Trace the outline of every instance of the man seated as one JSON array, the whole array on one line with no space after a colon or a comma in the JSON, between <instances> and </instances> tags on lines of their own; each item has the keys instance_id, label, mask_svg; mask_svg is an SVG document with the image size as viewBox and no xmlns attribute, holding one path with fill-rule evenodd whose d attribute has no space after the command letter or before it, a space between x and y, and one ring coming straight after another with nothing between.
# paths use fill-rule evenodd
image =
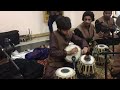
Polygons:
<instances>
[{"instance_id":1,"label":"man seated","mask_svg":"<svg viewBox=\"0 0 120 90\"><path fill-rule=\"evenodd\" d=\"M117 27L115 26L115 23L113 18L111 18L111 15L112 15L112 11L103 11L103 16L101 17L95 21L95 28L96 28L96 32L98 34L99 37L99 39L104 39L104 40L102 40L102 42L101 43L108 44L108 42L107 41L105 41L105 39L109 39L111 37L110 32L112 33L113 32L115 31L115 27ZM105 42L104 41L105 41Z\"/></svg>"},{"instance_id":2,"label":"man seated","mask_svg":"<svg viewBox=\"0 0 120 90\"><path fill-rule=\"evenodd\" d=\"M94 20L94 13L90 11L86 11L85 13L84 11L82 18L83 22L76 27L74 31L75 35L80 36L78 37L84 38L87 42L89 44L91 53L92 53L93 48L95 44L94 41L97 37L97 36L94 25L92 23Z\"/></svg>"},{"instance_id":3,"label":"man seated","mask_svg":"<svg viewBox=\"0 0 120 90\"><path fill-rule=\"evenodd\" d=\"M89 46L87 42L85 42L87 41L77 36L73 33L72 32L71 30L70 32L71 26L71 21L69 17L66 17L62 16L60 17L56 20L57 28L58 28L56 32L55 30L54 32L50 34L50 54L48 60L48 65L47 65L45 70L45 74L43 78L46 79L54 79L54 75L56 70L59 68L66 66L67 66L67 64L64 58L68 55L71 55L76 53L77 51L78 53L78 49L76 48L71 49L73 50L66 52L68 51L63 50L69 45L69 42L72 42L77 45L81 47L82 49L83 54L86 54L88 52L88 48Z\"/></svg>"},{"instance_id":4,"label":"man seated","mask_svg":"<svg viewBox=\"0 0 120 90\"><path fill-rule=\"evenodd\" d=\"M94 20L94 13L90 11L86 11L86 13L85 11L82 17L83 22L75 28L74 32L75 34L76 35L82 38L87 39L85 40L89 43L92 41L95 36L96 32L95 31L94 25L92 23Z\"/></svg>"}]
</instances>

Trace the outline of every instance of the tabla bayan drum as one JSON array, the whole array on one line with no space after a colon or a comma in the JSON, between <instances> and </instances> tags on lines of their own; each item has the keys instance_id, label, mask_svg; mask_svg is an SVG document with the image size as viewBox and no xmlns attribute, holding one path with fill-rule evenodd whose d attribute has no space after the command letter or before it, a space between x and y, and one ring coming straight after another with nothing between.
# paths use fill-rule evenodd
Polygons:
<instances>
[{"instance_id":1,"label":"tabla bayan drum","mask_svg":"<svg viewBox=\"0 0 120 90\"><path fill-rule=\"evenodd\" d=\"M96 45L95 48L95 52L97 53L101 53L105 51L106 49L110 49L109 48L108 46L103 44L98 44L100 45Z\"/></svg>"},{"instance_id":2,"label":"tabla bayan drum","mask_svg":"<svg viewBox=\"0 0 120 90\"><path fill-rule=\"evenodd\" d=\"M75 70L69 67L61 67L63 68L58 68L55 73L55 79L76 79L76 74Z\"/></svg>"},{"instance_id":3,"label":"tabla bayan drum","mask_svg":"<svg viewBox=\"0 0 120 90\"><path fill-rule=\"evenodd\" d=\"M90 55L86 56L88 55L82 55L79 60L77 64L77 69L80 75L81 74L87 76L93 75L95 72L95 67L96 69L95 62L95 58L92 56ZM85 57L87 56L87 58Z\"/></svg>"},{"instance_id":4,"label":"tabla bayan drum","mask_svg":"<svg viewBox=\"0 0 120 90\"><path fill-rule=\"evenodd\" d=\"M69 44L65 49L65 51L70 51L74 48L77 47L78 51L76 54L71 55L67 55L65 58L66 61L72 63L73 62L72 58L74 55L76 59L75 62L77 62L78 61L81 55L81 48L77 45L73 44L75 43L70 42Z\"/></svg>"},{"instance_id":5,"label":"tabla bayan drum","mask_svg":"<svg viewBox=\"0 0 120 90\"><path fill-rule=\"evenodd\" d=\"M109 49L109 47L108 46L103 44L99 44L98 46L97 44L93 50L93 55L95 58L97 66L98 65L104 65L105 63L105 55L100 54L98 54L103 52L107 49ZM108 54L107 56L108 60L110 57ZM109 60L108 61L109 63Z\"/></svg>"}]
</instances>

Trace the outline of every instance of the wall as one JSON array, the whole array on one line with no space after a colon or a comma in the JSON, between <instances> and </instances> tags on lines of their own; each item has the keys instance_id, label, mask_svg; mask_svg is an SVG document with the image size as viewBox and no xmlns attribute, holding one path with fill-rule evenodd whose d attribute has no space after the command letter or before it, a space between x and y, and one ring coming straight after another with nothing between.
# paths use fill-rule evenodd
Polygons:
<instances>
[{"instance_id":1,"label":"wall","mask_svg":"<svg viewBox=\"0 0 120 90\"><path fill-rule=\"evenodd\" d=\"M93 11L93 12L95 15L95 20L99 18L103 15L103 11ZM94 25L95 22L96 21L92 22Z\"/></svg>"},{"instance_id":2,"label":"wall","mask_svg":"<svg viewBox=\"0 0 120 90\"><path fill-rule=\"evenodd\" d=\"M39 32L40 28L40 21L41 17L40 16L40 12L38 11L0 11L0 32L3 32L13 30L17 30L21 31L18 33L23 34L28 34L28 28L29 28L34 31L31 32L34 34Z\"/></svg>"},{"instance_id":3,"label":"wall","mask_svg":"<svg viewBox=\"0 0 120 90\"><path fill-rule=\"evenodd\" d=\"M116 16L118 17L120 15L120 11L116 11Z\"/></svg>"},{"instance_id":4,"label":"wall","mask_svg":"<svg viewBox=\"0 0 120 90\"><path fill-rule=\"evenodd\" d=\"M44 11L0 11L0 32L5 32L13 30L19 30L20 35L28 34L29 33L28 31L28 27L32 32L32 34L38 34L42 33L49 32L48 28L47 23L44 23L43 12ZM72 24L72 28L74 28L82 22L82 16L84 12L85 11L64 11L64 16L66 16L70 17ZM94 11L95 17L96 18L100 17L101 15L102 17L102 11ZM56 24L54 21L53 26L54 30L56 30Z\"/></svg>"}]
</instances>

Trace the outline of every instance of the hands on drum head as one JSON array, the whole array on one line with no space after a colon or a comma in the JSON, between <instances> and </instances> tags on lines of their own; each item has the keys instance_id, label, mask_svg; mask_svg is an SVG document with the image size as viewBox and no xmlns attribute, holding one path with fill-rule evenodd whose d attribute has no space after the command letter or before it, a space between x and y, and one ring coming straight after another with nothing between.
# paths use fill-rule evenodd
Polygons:
<instances>
[{"instance_id":1,"label":"hands on drum head","mask_svg":"<svg viewBox=\"0 0 120 90\"><path fill-rule=\"evenodd\" d=\"M69 55L76 54L78 51L77 47L73 48L71 51L67 51L67 55ZM82 54L90 53L89 52L89 48L88 47L84 47L82 50Z\"/></svg>"},{"instance_id":2,"label":"hands on drum head","mask_svg":"<svg viewBox=\"0 0 120 90\"><path fill-rule=\"evenodd\" d=\"M67 51L67 55L69 55L76 54L78 51L77 47L73 48L71 51Z\"/></svg>"}]
</instances>

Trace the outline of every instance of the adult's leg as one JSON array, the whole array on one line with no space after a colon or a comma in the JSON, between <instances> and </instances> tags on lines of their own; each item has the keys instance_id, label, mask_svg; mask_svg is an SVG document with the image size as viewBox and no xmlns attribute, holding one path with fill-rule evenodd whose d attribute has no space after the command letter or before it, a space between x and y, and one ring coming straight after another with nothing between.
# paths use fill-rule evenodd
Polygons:
<instances>
[{"instance_id":1,"label":"adult's leg","mask_svg":"<svg viewBox=\"0 0 120 90\"><path fill-rule=\"evenodd\" d=\"M43 79L55 79L55 72L57 69L57 68L49 66L50 65L47 65L45 70L45 74L43 75Z\"/></svg>"},{"instance_id":2,"label":"adult's leg","mask_svg":"<svg viewBox=\"0 0 120 90\"><path fill-rule=\"evenodd\" d=\"M48 26L51 34L53 31L53 25L52 27L54 20L55 22L54 16L50 16L49 15Z\"/></svg>"},{"instance_id":3,"label":"adult's leg","mask_svg":"<svg viewBox=\"0 0 120 90\"><path fill-rule=\"evenodd\" d=\"M55 16L49 16L48 25L48 26L51 34L53 31L53 26L52 26L54 21L57 21L55 20L61 16L59 15L53 15Z\"/></svg>"}]
</instances>

